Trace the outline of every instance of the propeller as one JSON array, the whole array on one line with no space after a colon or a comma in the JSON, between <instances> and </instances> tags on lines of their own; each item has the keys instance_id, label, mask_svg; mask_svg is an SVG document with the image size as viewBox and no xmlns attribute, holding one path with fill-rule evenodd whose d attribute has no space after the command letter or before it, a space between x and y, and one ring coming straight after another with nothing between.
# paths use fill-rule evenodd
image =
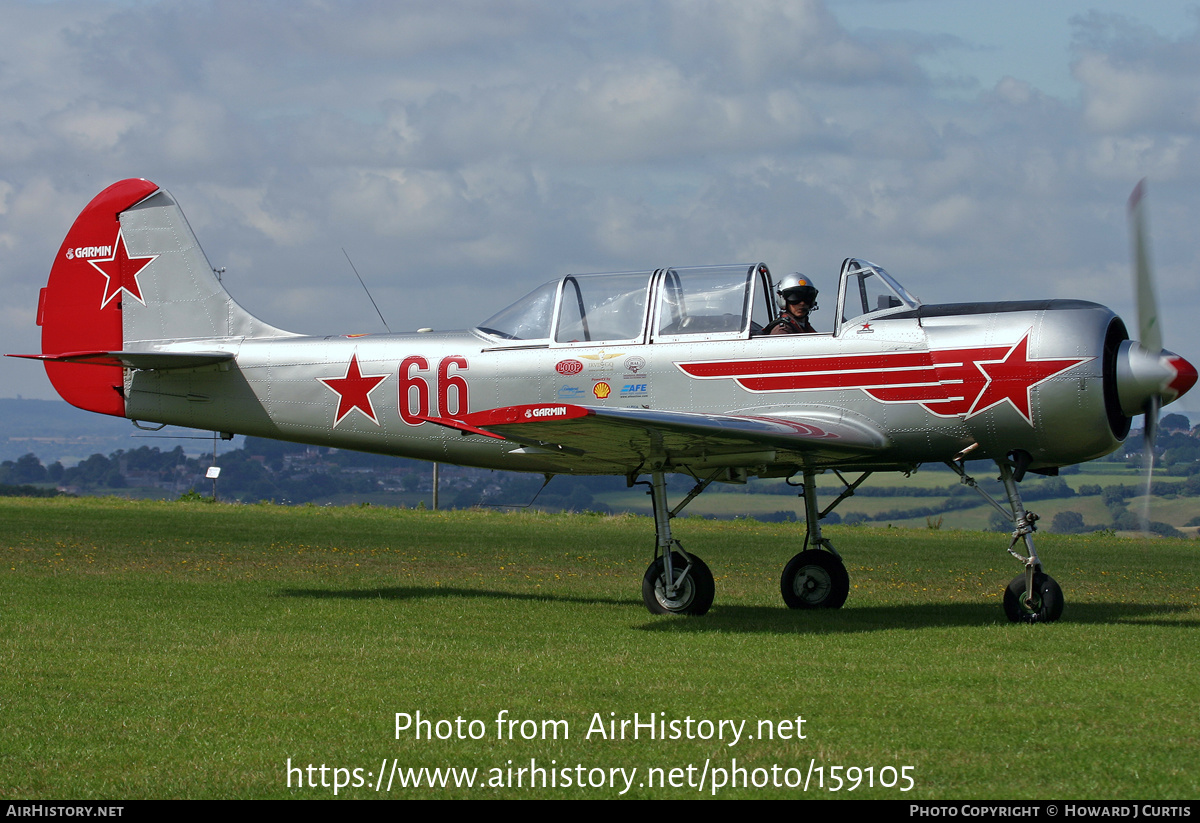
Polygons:
<instances>
[{"instance_id":1,"label":"propeller","mask_svg":"<svg viewBox=\"0 0 1200 823\"><path fill-rule=\"evenodd\" d=\"M1150 498L1154 461L1154 447L1161 407L1186 392L1196 381L1196 369L1186 360L1163 349L1161 328L1146 226L1146 182L1144 178L1134 187L1128 205L1133 254L1134 280L1140 342L1130 344L1122 363L1126 372L1121 399L1127 414L1139 412L1144 415L1143 450L1146 484L1142 524L1144 532L1149 532Z\"/></svg>"}]
</instances>

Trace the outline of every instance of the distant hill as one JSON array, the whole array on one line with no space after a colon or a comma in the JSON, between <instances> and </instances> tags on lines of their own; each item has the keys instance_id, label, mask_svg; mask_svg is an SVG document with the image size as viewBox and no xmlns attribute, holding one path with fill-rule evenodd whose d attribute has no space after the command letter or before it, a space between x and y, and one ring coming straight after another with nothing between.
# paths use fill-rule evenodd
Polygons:
<instances>
[{"instance_id":1,"label":"distant hill","mask_svg":"<svg viewBox=\"0 0 1200 823\"><path fill-rule=\"evenodd\" d=\"M128 450L147 445L156 445L166 451L180 444L189 455L212 450L200 440L146 438L155 433L138 431L129 420L82 411L61 400L45 400L0 398L0 460L14 460L28 453L35 453L46 466L58 460L68 467L96 453L107 455L118 449ZM157 435L204 436L204 432L168 427ZM242 438L236 438L233 444L223 443L220 448L222 452L241 445Z\"/></svg>"}]
</instances>

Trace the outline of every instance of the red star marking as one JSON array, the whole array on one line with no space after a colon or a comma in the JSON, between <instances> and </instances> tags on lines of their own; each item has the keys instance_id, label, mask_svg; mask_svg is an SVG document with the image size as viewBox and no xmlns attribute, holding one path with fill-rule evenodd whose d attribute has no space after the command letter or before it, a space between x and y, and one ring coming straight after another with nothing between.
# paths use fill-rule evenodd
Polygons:
<instances>
[{"instance_id":1,"label":"red star marking","mask_svg":"<svg viewBox=\"0 0 1200 823\"><path fill-rule=\"evenodd\" d=\"M156 259L158 255L153 255L138 257L129 257L121 230L119 229L115 243L113 256L106 259L86 261L107 278L101 305L102 309L123 291L145 306L137 278L143 269Z\"/></svg>"},{"instance_id":2,"label":"red star marking","mask_svg":"<svg viewBox=\"0 0 1200 823\"><path fill-rule=\"evenodd\" d=\"M1009 402L1024 418L1029 424L1033 425L1030 408L1030 391L1037 385L1092 358L1040 359L1030 360L1027 353L1029 331L1013 346L1001 360L976 360L975 364L988 380L977 396L967 416L971 417L1005 401Z\"/></svg>"},{"instance_id":3,"label":"red star marking","mask_svg":"<svg viewBox=\"0 0 1200 823\"><path fill-rule=\"evenodd\" d=\"M339 404L334 424L335 428L355 407L377 425L380 425L368 394L385 379L387 375L363 376L354 353L343 378L316 378L330 389L339 395Z\"/></svg>"},{"instance_id":4,"label":"red star marking","mask_svg":"<svg viewBox=\"0 0 1200 823\"><path fill-rule=\"evenodd\" d=\"M919 351L866 353L846 355L683 363L676 364L685 374L698 379L733 379L745 390L758 393L821 391L859 389L882 403L917 403L938 416L970 418L1006 401L1032 426L1030 391L1036 386L1094 357L1032 359L1028 358L1028 338L1031 330L1027 330L1021 339L1011 345Z\"/></svg>"}]
</instances>

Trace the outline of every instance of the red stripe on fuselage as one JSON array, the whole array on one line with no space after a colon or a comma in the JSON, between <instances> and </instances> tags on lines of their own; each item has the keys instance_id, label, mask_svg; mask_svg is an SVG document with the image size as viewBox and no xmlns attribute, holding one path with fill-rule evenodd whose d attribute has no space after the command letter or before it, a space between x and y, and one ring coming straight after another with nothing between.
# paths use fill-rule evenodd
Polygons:
<instances>
[{"instance_id":1,"label":"red stripe on fuselage","mask_svg":"<svg viewBox=\"0 0 1200 823\"><path fill-rule=\"evenodd\" d=\"M972 415L1007 399L1022 416L1031 421L1027 392L1048 378L1094 358L1031 359L1026 356L1029 330L1015 344L925 351L682 363L676 364L685 374L700 379L733 379L744 389L758 393L800 391L860 390L881 403L917 403L938 416Z\"/></svg>"},{"instance_id":2,"label":"red stripe on fuselage","mask_svg":"<svg viewBox=\"0 0 1200 823\"><path fill-rule=\"evenodd\" d=\"M738 360L678 364L679 368L692 377L703 378L724 378L744 376L789 375L801 372L808 374L818 373L841 374L857 371L885 369L896 370L932 367L932 362L929 351L918 352L872 353L860 355L822 356L795 358Z\"/></svg>"}]
</instances>

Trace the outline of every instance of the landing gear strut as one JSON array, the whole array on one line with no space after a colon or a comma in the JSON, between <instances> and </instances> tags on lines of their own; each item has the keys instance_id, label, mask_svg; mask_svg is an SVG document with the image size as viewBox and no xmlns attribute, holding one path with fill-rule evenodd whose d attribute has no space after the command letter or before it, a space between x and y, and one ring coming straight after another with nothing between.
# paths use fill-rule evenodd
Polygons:
<instances>
[{"instance_id":1,"label":"landing gear strut","mask_svg":"<svg viewBox=\"0 0 1200 823\"><path fill-rule=\"evenodd\" d=\"M853 494L854 489L866 479L866 473L853 484L847 484L847 489L823 514L818 507L816 492L815 471L805 469L804 474L803 490L806 518L805 550L794 556L786 565L781 576L781 594L786 605L793 609L840 608L847 598L849 589L848 573L840 557L829 540L822 536L820 519L843 499Z\"/></svg>"},{"instance_id":2,"label":"landing gear strut","mask_svg":"<svg viewBox=\"0 0 1200 823\"><path fill-rule=\"evenodd\" d=\"M962 482L972 487L1003 515L1014 522L1014 526L1008 552L1026 566L1024 573L1013 579L1004 591L1003 606L1006 615L1011 622L1037 623L1057 621L1061 615L1064 603L1062 590L1054 579L1044 573L1032 539L1038 516L1024 508L1017 485L1024 475L1030 460L1028 453L1017 451L1010 454L1007 460L997 462L1009 502L1008 510L980 488L958 463L947 464L960 475ZM1027 557L1014 550L1020 540L1028 552Z\"/></svg>"},{"instance_id":3,"label":"landing gear strut","mask_svg":"<svg viewBox=\"0 0 1200 823\"><path fill-rule=\"evenodd\" d=\"M667 510L665 474L659 470L651 473L650 492L655 519L656 537L655 558L644 575L642 586L643 601L651 614L683 614L696 616L705 614L713 603L715 588L712 572L698 556L685 552L681 544L671 536L670 520L715 479L716 474L698 484L674 510Z\"/></svg>"},{"instance_id":4,"label":"landing gear strut","mask_svg":"<svg viewBox=\"0 0 1200 823\"><path fill-rule=\"evenodd\" d=\"M674 509L667 509L665 473L653 470L650 482L638 481L649 487L655 519L656 539L655 555L643 578L642 593L645 606L653 614L703 615L710 609L714 598L714 577L706 564L696 555L687 553L671 533L670 520L725 471L717 470L694 487ZM871 475L867 471L851 484L838 474L846 488L823 512L817 507L816 470L805 469L803 487L806 517L806 531L803 550L786 565L781 578L781 594L787 606L794 609L839 608L846 602L849 589L849 577L844 564L830 541L822 535L820 521Z\"/></svg>"}]
</instances>

